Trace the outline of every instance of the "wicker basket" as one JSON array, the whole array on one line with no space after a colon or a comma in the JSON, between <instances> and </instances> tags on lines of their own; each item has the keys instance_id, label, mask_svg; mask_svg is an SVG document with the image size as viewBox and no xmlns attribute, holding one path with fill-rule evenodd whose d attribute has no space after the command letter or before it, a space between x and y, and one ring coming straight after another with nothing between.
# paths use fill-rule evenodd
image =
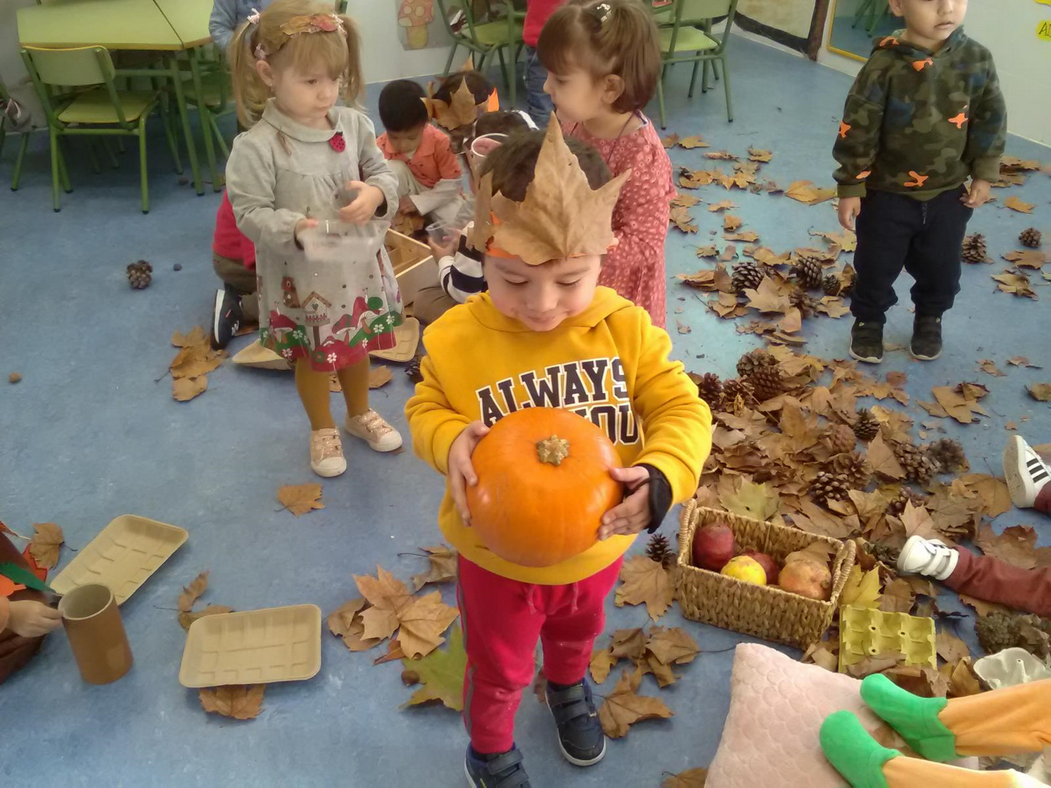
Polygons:
<instances>
[{"instance_id":1,"label":"wicker basket","mask_svg":"<svg viewBox=\"0 0 1051 788\"><path fill-rule=\"evenodd\" d=\"M678 565L679 569L678 598L684 616L690 619L803 649L819 639L831 623L843 587L855 561L855 544L794 529L699 506L692 500L682 508ZM802 549L815 542L825 542L835 551L832 569L832 590L829 601L814 600L774 587L758 586L711 571L692 566L692 547L695 530L716 521L730 525L739 544L769 554L780 562L790 553Z\"/></svg>"}]
</instances>

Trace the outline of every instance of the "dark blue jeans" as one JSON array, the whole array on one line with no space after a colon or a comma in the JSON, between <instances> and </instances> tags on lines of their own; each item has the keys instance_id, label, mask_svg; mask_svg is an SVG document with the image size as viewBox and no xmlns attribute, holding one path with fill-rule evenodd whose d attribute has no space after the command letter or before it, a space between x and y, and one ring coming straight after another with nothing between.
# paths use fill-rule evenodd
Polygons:
<instances>
[{"instance_id":1,"label":"dark blue jeans","mask_svg":"<svg viewBox=\"0 0 1051 788\"><path fill-rule=\"evenodd\" d=\"M851 300L851 312L858 321L884 324L886 311L898 301L893 286L903 268L916 280L910 293L918 316L940 316L951 307L960 288L962 242L973 210L960 202L967 190L961 186L924 202L902 194L871 190L861 201L861 211L856 220L858 242L854 262L857 275Z\"/></svg>"},{"instance_id":2,"label":"dark blue jeans","mask_svg":"<svg viewBox=\"0 0 1051 788\"><path fill-rule=\"evenodd\" d=\"M550 115L554 109L550 97L544 92L543 87L547 77L547 72L539 60L535 48L526 47L527 63L525 78L525 84L527 91L527 111L541 130L546 129Z\"/></svg>"}]
</instances>

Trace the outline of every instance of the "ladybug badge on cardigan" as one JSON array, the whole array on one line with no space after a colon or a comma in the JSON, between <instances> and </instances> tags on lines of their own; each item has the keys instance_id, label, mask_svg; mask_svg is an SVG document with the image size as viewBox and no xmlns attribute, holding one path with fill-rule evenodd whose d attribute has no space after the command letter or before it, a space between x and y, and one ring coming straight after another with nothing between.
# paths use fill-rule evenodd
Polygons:
<instances>
[{"instance_id":1,"label":"ladybug badge on cardigan","mask_svg":"<svg viewBox=\"0 0 1051 788\"><path fill-rule=\"evenodd\" d=\"M328 141L331 148L338 153L342 153L346 148L346 143L342 132L337 131Z\"/></svg>"}]
</instances>

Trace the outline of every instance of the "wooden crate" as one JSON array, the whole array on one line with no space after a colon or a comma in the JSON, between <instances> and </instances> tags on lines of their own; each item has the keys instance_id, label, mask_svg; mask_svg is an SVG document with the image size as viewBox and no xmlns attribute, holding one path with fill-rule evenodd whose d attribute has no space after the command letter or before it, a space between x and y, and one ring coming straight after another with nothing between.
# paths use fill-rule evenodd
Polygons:
<instances>
[{"instance_id":1,"label":"wooden crate","mask_svg":"<svg viewBox=\"0 0 1051 788\"><path fill-rule=\"evenodd\" d=\"M424 288L438 285L438 273L437 264L428 246L389 228L384 242L389 256L401 291L403 304L407 305L413 302L418 292Z\"/></svg>"}]
</instances>

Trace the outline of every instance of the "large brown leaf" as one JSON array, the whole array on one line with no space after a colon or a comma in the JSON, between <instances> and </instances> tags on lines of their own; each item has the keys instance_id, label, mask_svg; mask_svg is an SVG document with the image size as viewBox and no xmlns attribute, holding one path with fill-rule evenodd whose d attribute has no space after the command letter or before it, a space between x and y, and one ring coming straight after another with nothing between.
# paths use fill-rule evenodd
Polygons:
<instances>
[{"instance_id":1,"label":"large brown leaf","mask_svg":"<svg viewBox=\"0 0 1051 788\"><path fill-rule=\"evenodd\" d=\"M261 683L254 685L230 685L213 688L203 688L199 690L199 698L202 706L206 712L213 713L239 720L248 720L257 717L262 709L262 703L266 685Z\"/></svg>"},{"instance_id":2,"label":"large brown leaf","mask_svg":"<svg viewBox=\"0 0 1051 788\"><path fill-rule=\"evenodd\" d=\"M368 383L370 389L377 389L382 387L391 381L392 375L390 368L384 365L380 365L371 368L369 372Z\"/></svg>"},{"instance_id":3,"label":"large brown leaf","mask_svg":"<svg viewBox=\"0 0 1051 788\"><path fill-rule=\"evenodd\" d=\"M419 591L425 584L437 584L454 581L457 575L458 552L445 545L422 548L428 557L428 571L414 575L412 579L414 591Z\"/></svg>"},{"instance_id":4,"label":"large brown leaf","mask_svg":"<svg viewBox=\"0 0 1051 788\"><path fill-rule=\"evenodd\" d=\"M708 768L694 768L683 772L666 777L662 783L660 788L704 788L706 781L708 772Z\"/></svg>"},{"instance_id":5,"label":"large brown leaf","mask_svg":"<svg viewBox=\"0 0 1051 788\"><path fill-rule=\"evenodd\" d=\"M34 534L30 542L29 549L34 560L41 569L50 569L58 565L60 548L64 541L64 535L61 527L52 522L33 524Z\"/></svg>"},{"instance_id":6,"label":"large brown leaf","mask_svg":"<svg viewBox=\"0 0 1051 788\"><path fill-rule=\"evenodd\" d=\"M382 641L378 638L368 639L363 638L364 626L361 614L366 605L365 599L357 598L345 603L327 617L327 622L330 630L333 634L341 637L349 650L353 652L359 652L368 650L376 646Z\"/></svg>"},{"instance_id":7,"label":"large brown leaf","mask_svg":"<svg viewBox=\"0 0 1051 788\"><path fill-rule=\"evenodd\" d=\"M596 684L601 684L605 682L611 670L619 661L619 657L613 655L609 649L597 649L593 651L589 666L591 675L593 680Z\"/></svg>"},{"instance_id":8,"label":"large brown leaf","mask_svg":"<svg viewBox=\"0 0 1051 788\"><path fill-rule=\"evenodd\" d=\"M325 508L321 501L322 485L319 483L294 486L288 485L279 487L277 497L282 506L298 517L315 509L321 509Z\"/></svg>"},{"instance_id":9,"label":"large brown leaf","mask_svg":"<svg viewBox=\"0 0 1051 788\"><path fill-rule=\"evenodd\" d=\"M367 576L354 576L359 591L372 606L361 613L364 626L363 638L367 640L376 639L384 639L391 636L399 625L399 616L413 604L413 596L404 584L380 566L377 566L377 577Z\"/></svg>"},{"instance_id":10,"label":"large brown leaf","mask_svg":"<svg viewBox=\"0 0 1051 788\"><path fill-rule=\"evenodd\" d=\"M792 307L787 293L783 294L774 282L768 277L764 276L758 287L754 289L745 289L744 293L748 300L748 306L752 307L762 313L785 313Z\"/></svg>"},{"instance_id":11,"label":"large brown leaf","mask_svg":"<svg viewBox=\"0 0 1051 788\"><path fill-rule=\"evenodd\" d=\"M1017 525L1008 527L1000 534L996 534L988 523L983 523L979 526L974 542L985 555L993 557L1023 569L1034 569L1037 563L1035 551L1037 535L1032 527Z\"/></svg>"},{"instance_id":12,"label":"large brown leaf","mask_svg":"<svg viewBox=\"0 0 1051 788\"><path fill-rule=\"evenodd\" d=\"M642 696L636 694L640 684L642 675L641 669L637 669L633 674L623 671L622 676L616 687L597 712L605 734L611 738L620 738L626 735L631 725L644 720L659 718L669 718L675 715L659 698Z\"/></svg>"},{"instance_id":13,"label":"large brown leaf","mask_svg":"<svg viewBox=\"0 0 1051 788\"><path fill-rule=\"evenodd\" d=\"M645 604L650 618L656 621L665 613L673 601L675 590L671 574L659 563L655 562L644 556L636 556L625 561L621 569L620 578L623 582L615 591L615 602L616 606Z\"/></svg>"},{"instance_id":14,"label":"large brown leaf","mask_svg":"<svg viewBox=\"0 0 1051 788\"><path fill-rule=\"evenodd\" d=\"M690 635L679 627L667 628L654 626L650 629L649 638L646 644L646 648L662 665L681 664L686 664L692 661L700 652L700 648Z\"/></svg>"},{"instance_id":15,"label":"large brown leaf","mask_svg":"<svg viewBox=\"0 0 1051 788\"><path fill-rule=\"evenodd\" d=\"M869 443L866 457L874 472L888 479L897 480L904 478L905 472L893 452L884 442L881 434L877 434L875 438Z\"/></svg>"},{"instance_id":16,"label":"large brown leaf","mask_svg":"<svg viewBox=\"0 0 1051 788\"><path fill-rule=\"evenodd\" d=\"M186 378L173 378L172 385L172 397L177 401L183 402L191 400L202 393L207 389L207 378L204 374L198 377Z\"/></svg>"},{"instance_id":17,"label":"large brown leaf","mask_svg":"<svg viewBox=\"0 0 1051 788\"><path fill-rule=\"evenodd\" d=\"M960 660L971 656L969 648L964 641L946 630L943 630L937 633L936 640L936 648L938 656L949 663L954 663Z\"/></svg>"},{"instance_id":18,"label":"large brown leaf","mask_svg":"<svg viewBox=\"0 0 1051 788\"><path fill-rule=\"evenodd\" d=\"M993 518L1008 511L1012 508L1009 491L1005 482L999 478L984 474L971 473L961 477L961 482L968 488L975 492L982 504L981 511Z\"/></svg>"},{"instance_id":19,"label":"large brown leaf","mask_svg":"<svg viewBox=\"0 0 1051 788\"><path fill-rule=\"evenodd\" d=\"M451 630L447 648L436 650L419 660L404 659L403 665L414 673L422 685L404 706L413 706L438 701L454 711L462 711L463 685L466 666L466 655L461 627L458 625Z\"/></svg>"},{"instance_id":20,"label":"large brown leaf","mask_svg":"<svg viewBox=\"0 0 1051 788\"><path fill-rule=\"evenodd\" d=\"M406 657L413 658L427 655L445 641L442 635L459 615L457 609L443 603L440 591L436 591L416 599L399 614L400 629L397 638Z\"/></svg>"}]
</instances>

